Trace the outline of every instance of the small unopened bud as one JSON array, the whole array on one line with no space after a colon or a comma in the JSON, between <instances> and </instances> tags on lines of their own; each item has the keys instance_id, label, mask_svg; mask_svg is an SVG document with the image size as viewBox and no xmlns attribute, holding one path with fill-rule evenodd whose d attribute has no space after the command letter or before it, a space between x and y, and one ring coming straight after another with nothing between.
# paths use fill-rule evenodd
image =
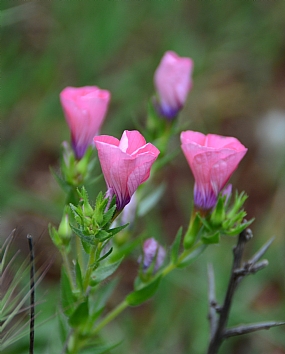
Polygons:
<instances>
[{"instance_id":1,"label":"small unopened bud","mask_svg":"<svg viewBox=\"0 0 285 354\"><path fill-rule=\"evenodd\" d=\"M166 254L166 252L164 248L153 238L149 238L144 242L143 247L143 255L142 259L143 263L143 269L144 271L148 270L151 265L155 262L154 267L154 271L157 271L162 265L164 261Z\"/></svg>"},{"instance_id":2,"label":"small unopened bud","mask_svg":"<svg viewBox=\"0 0 285 354\"><path fill-rule=\"evenodd\" d=\"M69 241L72 235L72 231L70 226L69 223L69 218L67 213L66 212L63 216L58 228L58 234L60 238L64 241Z\"/></svg>"}]
</instances>

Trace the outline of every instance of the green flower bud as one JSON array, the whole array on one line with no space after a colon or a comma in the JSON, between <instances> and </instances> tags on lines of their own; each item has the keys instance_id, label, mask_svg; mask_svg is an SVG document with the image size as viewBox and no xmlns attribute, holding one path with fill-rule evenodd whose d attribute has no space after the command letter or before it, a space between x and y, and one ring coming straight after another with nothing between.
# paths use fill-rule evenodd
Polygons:
<instances>
[{"instance_id":1,"label":"green flower bud","mask_svg":"<svg viewBox=\"0 0 285 354\"><path fill-rule=\"evenodd\" d=\"M197 236L201 228L201 223L198 212L196 213L194 217L192 216L189 227L185 235L183 243L185 249L188 249L192 247L195 242L197 238Z\"/></svg>"}]
</instances>

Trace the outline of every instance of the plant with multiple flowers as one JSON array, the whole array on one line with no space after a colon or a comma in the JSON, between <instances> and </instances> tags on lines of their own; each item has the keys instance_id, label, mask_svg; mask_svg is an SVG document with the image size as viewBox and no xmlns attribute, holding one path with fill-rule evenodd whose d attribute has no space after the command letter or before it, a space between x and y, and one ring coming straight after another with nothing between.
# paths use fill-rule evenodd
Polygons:
<instances>
[{"instance_id":1,"label":"plant with multiple flowers","mask_svg":"<svg viewBox=\"0 0 285 354\"><path fill-rule=\"evenodd\" d=\"M219 307L215 298L213 269L209 266L209 317L211 330L208 353L217 353L223 341L229 337L282 324L273 322L227 328L230 307L236 286L244 276L254 273L268 265L265 261L259 261L268 247L269 242L249 261L242 263L242 253L245 245L252 235L249 226L253 220L247 221L243 206L247 196L242 192L233 194L229 179L247 152L247 148L235 138L197 132L189 130L180 133L181 147L195 180L192 212L187 230L179 229L168 250L160 245L153 235L143 235L139 237L130 237L137 207L144 192L144 186L151 183L151 178L173 157L167 150L168 139L179 132L177 117L185 103L192 84L193 61L189 58L182 58L170 51L165 53L154 75L156 95L150 102L143 134L136 130L125 130L120 138L100 134L100 129L106 116L111 94L94 86L78 88L68 87L59 94L65 117L71 132L71 145L64 141L60 175L52 172L67 195L61 222L58 227L50 226L49 231L52 239L62 256L63 262L61 276L61 327L65 337L62 352L70 354L80 353L87 348L92 348L92 353L107 353L119 343L105 343L100 331L130 306L137 306L153 297L162 279L174 269L187 267L209 246L220 243L220 235L239 236L237 245L234 251L234 262L227 292L223 305ZM133 289L121 302L111 309L105 305L116 284L113 274L136 247L141 247L141 255L138 260L138 272ZM91 183L95 154L98 158L106 184L106 191L99 191L95 202L89 200L86 187ZM153 190L152 207L161 195Z\"/></svg>"}]
</instances>

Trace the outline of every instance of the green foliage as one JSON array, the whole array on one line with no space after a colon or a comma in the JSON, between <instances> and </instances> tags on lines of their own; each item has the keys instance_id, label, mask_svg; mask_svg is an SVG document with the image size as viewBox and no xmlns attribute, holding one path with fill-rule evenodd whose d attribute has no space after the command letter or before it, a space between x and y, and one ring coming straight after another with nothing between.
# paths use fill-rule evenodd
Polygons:
<instances>
[{"instance_id":1,"label":"green foliage","mask_svg":"<svg viewBox=\"0 0 285 354\"><path fill-rule=\"evenodd\" d=\"M173 243L171 247L171 262L176 265L178 260L179 253L181 241L182 235L182 227L180 227L176 235Z\"/></svg>"},{"instance_id":2,"label":"green foliage","mask_svg":"<svg viewBox=\"0 0 285 354\"><path fill-rule=\"evenodd\" d=\"M71 209L78 227L71 225L72 229L75 233L83 242L83 247L86 248L86 244L95 246L111 238L125 228L128 224L113 228L110 228L115 216L116 206L113 199L110 208L107 207L109 200L103 197L103 193L101 192L97 195L96 203L94 208L90 205L86 189L83 187L78 192L80 199L78 207L70 204Z\"/></svg>"},{"instance_id":3,"label":"green foliage","mask_svg":"<svg viewBox=\"0 0 285 354\"><path fill-rule=\"evenodd\" d=\"M108 277L112 275L117 269L121 263L122 261L122 259L119 260L113 263L109 263L108 259L106 262L102 262L99 268L95 269L95 270L91 275L91 282L90 284L94 286L95 285L100 283Z\"/></svg>"},{"instance_id":4,"label":"green foliage","mask_svg":"<svg viewBox=\"0 0 285 354\"><path fill-rule=\"evenodd\" d=\"M70 282L70 280L68 277L64 268L62 268L61 275L61 299L62 309L64 313L68 316L69 316L73 313L75 304L76 298L74 295Z\"/></svg>"},{"instance_id":5,"label":"green foliage","mask_svg":"<svg viewBox=\"0 0 285 354\"><path fill-rule=\"evenodd\" d=\"M129 306L137 306L141 304L153 296L157 290L161 279L161 277L156 278L150 282L142 285L139 289L134 291L128 295L127 294L126 300Z\"/></svg>"}]
</instances>

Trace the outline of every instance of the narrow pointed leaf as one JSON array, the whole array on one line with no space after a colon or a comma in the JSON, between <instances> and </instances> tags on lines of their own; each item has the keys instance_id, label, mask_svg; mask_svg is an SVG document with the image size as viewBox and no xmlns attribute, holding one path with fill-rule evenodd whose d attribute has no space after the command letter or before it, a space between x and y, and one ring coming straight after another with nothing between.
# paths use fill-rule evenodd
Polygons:
<instances>
[{"instance_id":1,"label":"narrow pointed leaf","mask_svg":"<svg viewBox=\"0 0 285 354\"><path fill-rule=\"evenodd\" d=\"M176 264L178 259L180 246L181 242L182 232L182 227L180 227L177 233L173 243L171 247L171 260L173 264Z\"/></svg>"},{"instance_id":2,"label":"narrow pointed leaf","mask_svg":"<svg viewBox=\"0 0 285 354\"><path fill-rule=\"evenodd\" d=\"M126 298L127 303L131 306L137 306L141 304L153 296L157 290L161 279L161 276L160 276L150 283L148 284L144 287L129 294Z\"/></svg>"}]
</instances>

